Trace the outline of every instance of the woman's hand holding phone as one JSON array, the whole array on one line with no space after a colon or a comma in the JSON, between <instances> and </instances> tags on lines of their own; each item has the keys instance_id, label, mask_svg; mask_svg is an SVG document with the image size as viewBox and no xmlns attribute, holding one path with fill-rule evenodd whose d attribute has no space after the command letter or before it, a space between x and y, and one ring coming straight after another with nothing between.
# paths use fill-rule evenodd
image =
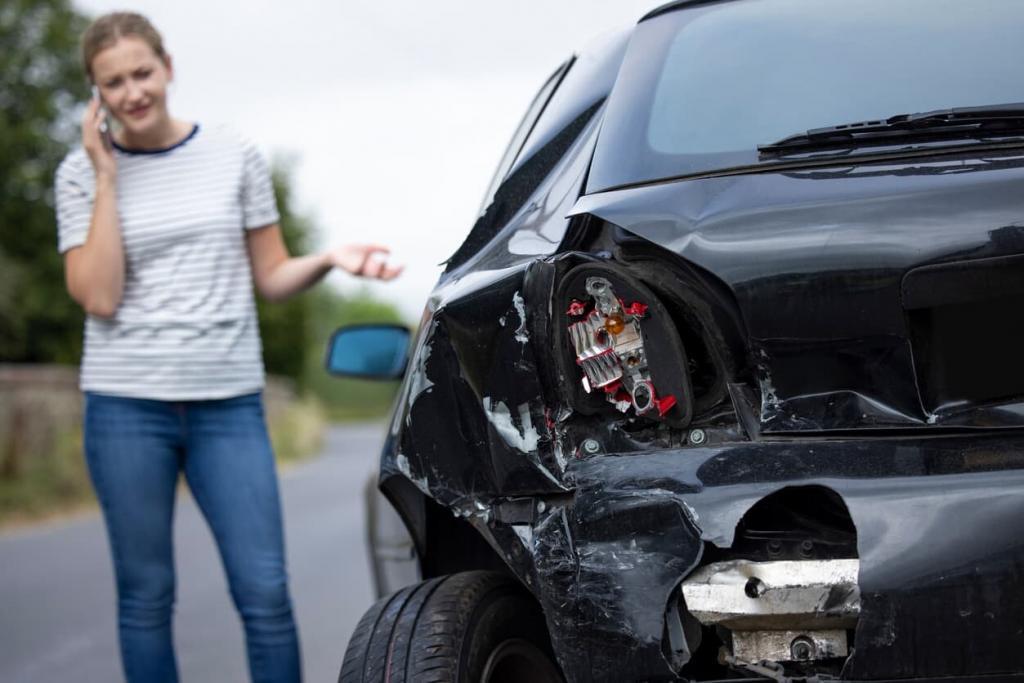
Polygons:
<instances>
[{"instance_id":1,"label":"woman's hand holding phone","mask_svg":"<svg viewBox=\"0 0 1024 683\"><path fill-rule=\"evenodd\" d=\"M84 113L82 123L82 145L89 156L97 176L105 175L112 179L116 176L117 171L110 132L110 124L107 113L101 102L97 92L94 87L93 95Z\"/></svg>"}]
</instances>

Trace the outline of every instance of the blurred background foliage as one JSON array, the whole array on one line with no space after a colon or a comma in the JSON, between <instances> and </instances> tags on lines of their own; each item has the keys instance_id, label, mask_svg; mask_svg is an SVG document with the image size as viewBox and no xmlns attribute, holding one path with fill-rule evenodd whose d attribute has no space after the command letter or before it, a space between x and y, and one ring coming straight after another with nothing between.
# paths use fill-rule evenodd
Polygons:
<instances>
[{"instance_id":1,"label":"blurred background foliage","mask_svg":"<svg viewBox=\"0 0 1024 683\"><path fill-rule=\"evenodd\" d=\"M79 60L78 38L90 19L76 11L68 0L0 0L0 368L15 368L20 384L0 384L0 522L76 505L91 497L81 457L80 403L72 378L52 392L44 377L72 374L82 349L83 313L65 291L62 257L56 252L56 230L52 182L58 164L79 139L79 117L89 92ZM270 429L278 455L286 460L316 452L325 419L379 419L385 415L398 385L329 378L323 367L326 343L336 327L355 322L401 322L397 307L362 290L345 296L324 283L284 303L257 303L268 374L285 378L294 391L268 391ZM292 254L307 253L318 245L318 230L311 220L295 211L291 173L295 160L284 158L273 163L273 180L285 240ZM33 379L25 386L25 369Z\"/></svg>"},{"instance_id":2,"label":"blurred background foliage","mask_svg":"<svg viewBox=\"0 0 1024 683\"><path fill-rule=\"evenodd\" d=\"M313 396L323 403L328 417L337 420L382 417L387 411L398 384L344 379L329 376L324 368L327 341L338 327L355 323L378 322L402 322L397 306L376 298L364 289L344 296L322 282L310 290L283 303L258 302L265 365L268 373L291 379L302 396ZM277 158L273 165L273 182L281 219L282 232L290 254L309 253L316 231L310 220L294 211L290 179L293 160Z\"/></svg>"},{"instance_id":3,"label":"blurred background foliage","mask_svg":"<svg viewBox=\"0 0 1024 683\"><path fill-rule=\"evenodd\" d=\"M3 0L0 4L0 361L77 363L81 350L82 311L65 292L62 262L56 250L52 184L53 172L79 134L73 118L76 103L84 101L89 91L79 66L78 39L88 20L71 9L69 0Z\"/></svg>"}]
</instances>

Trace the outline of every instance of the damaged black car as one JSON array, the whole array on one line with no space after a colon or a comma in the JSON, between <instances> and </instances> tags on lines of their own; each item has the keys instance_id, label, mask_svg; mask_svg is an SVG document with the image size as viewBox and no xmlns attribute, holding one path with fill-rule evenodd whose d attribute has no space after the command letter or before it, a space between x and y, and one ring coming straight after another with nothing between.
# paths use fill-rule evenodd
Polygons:
<instances>
[{"instance_id":1,"label":"damaged black car","mask_svg":"<svg viewBox=\"0 0 1024 683\"><path fill-rule=\"evenodd\" d=\"M666 5L566 62L543 85L506 152L477 221L433 290L407 359L405 330L377 327L342 330L333 338L328 363L337 372L404 377L381 459L379 488L394 511L371 504L379 601L364 616L349 643L340 677L344 683L626 681L1004 681L1024 679L1024 46L1024 3L1014 0L689 0ZM387 526L396 512L410 549Z\"/></svg>"}]
</instances>

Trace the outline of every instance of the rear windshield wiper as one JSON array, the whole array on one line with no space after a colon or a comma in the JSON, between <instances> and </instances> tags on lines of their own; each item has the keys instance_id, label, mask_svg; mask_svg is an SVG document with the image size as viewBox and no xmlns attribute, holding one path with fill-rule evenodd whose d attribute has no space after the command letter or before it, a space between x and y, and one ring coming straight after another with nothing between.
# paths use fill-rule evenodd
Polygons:
<instances>
[{"instance_id":1,"label":"rear windshield wiper","mask_svg":"<svg viewBox=\"0 0 1024 683\"><path fill-rule=\"evenodd\" d=\"M880 120L871 120L813 129L771 143L757 146L761 155L777 155L789 152L803 152L855 145L890 144L896 138L923 138L936 140L969 137L987 137L1009 133L1024 133L1024 103L955 108L908 114L901 114Z\"/></svg>"}]
</instances>

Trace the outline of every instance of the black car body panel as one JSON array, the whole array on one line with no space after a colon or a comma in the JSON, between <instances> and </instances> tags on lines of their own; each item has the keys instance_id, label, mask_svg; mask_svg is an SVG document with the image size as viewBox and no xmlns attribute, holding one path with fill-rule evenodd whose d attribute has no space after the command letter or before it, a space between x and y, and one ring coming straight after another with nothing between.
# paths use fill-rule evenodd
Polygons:
<instances>
[{"instance_id":1,"label":"black car body panel","mask_svg":"<svg viewBox=\"0 0 1024 683\"><path fill-rule=\"evenodd\" d=\"M569 681L671 680L678 676L699 678L709 652L671 639L682 582L697 568L722 559L801 558L857 558L860 605L849 656L822 672L853 680L1011 680L1024 672L1024 354L1024 150L833 163L829 166L651 183L587 195L583 191L605 104L592 89L563 127L522 160L449 268L428 302L381 461L381 488L405 519L428 576L447 540L433 525L430 509L446 509L467 523L542 602L559 662ZM581 398L579 372L565 334L571 318L559 286L572 272L609 269L649 289L686 348L692 392L688 424L632 415ZM777 542L750 532L772 506L786 521ZM658 335L650 315L642 328L649 347ZM609 89L617 61L609 59L601 71ZM622 38L605 49L621 58Z\"/></svg>"},{"instance_id":2,"label":"black car body panel","mask_svg":"<svg viewBox=\"0 0 1024 683\"><path fill-rule=\"evenodd\" d=\"M1021 318L1013 312L1024 300L1024 213L1020 204L1024 183L1024 158L1016 156L965 167L963 159L738 176L663 184L584 197L575 211L599 216L704 268L735 294L757 363L762 394L761 429L767 433L925 426L1024 426L1024 367L1016 350L1005 347L994 334L1021 332ZM980 350L990 343L1003 369L1001 377L988 375L991 395L968 386L948 386L963 379L937 376L927 368L914 369L914 346L954 345L942 352L958 353L946 327L959 321ZM971 311L992 304L1007 312L1004 330L970 327ZM944 291L925 279L928 268L938 272ZM974 363L961 351L957 363Z\"/></svg>"},{"instance_id":3,"label":"black car body panel","mask_svg":"<svg viewBox=\"0 0 1024 683\"><path fill-rule=\"evenodd\" d=\"M556 510L539 521L535 555L542 563L540 585L548 588L546 608L553 611L570 595L579 596L560 624L551 623L557 644L575 655L567 670L637 672L636 680L665 674L661 650L663 610L675 585L700 560L703 541L720 548L730 548L738 522L757 502L787 486L822 486L841 495L856 526L862 603L854 653L844 673L851 679L935 677L1020 671L1022 638L1016 619L1024 594L1019 570L1023 549L1021 539L1023 439L952 437L925 441L896 439L764 443L630 455L609 455L582 462L573 468L577 504L570 510ZM570 547L577 562L550 564ZM580 624L588 624L589 637L580 639Z\"/></svg>"}]
</instances>

